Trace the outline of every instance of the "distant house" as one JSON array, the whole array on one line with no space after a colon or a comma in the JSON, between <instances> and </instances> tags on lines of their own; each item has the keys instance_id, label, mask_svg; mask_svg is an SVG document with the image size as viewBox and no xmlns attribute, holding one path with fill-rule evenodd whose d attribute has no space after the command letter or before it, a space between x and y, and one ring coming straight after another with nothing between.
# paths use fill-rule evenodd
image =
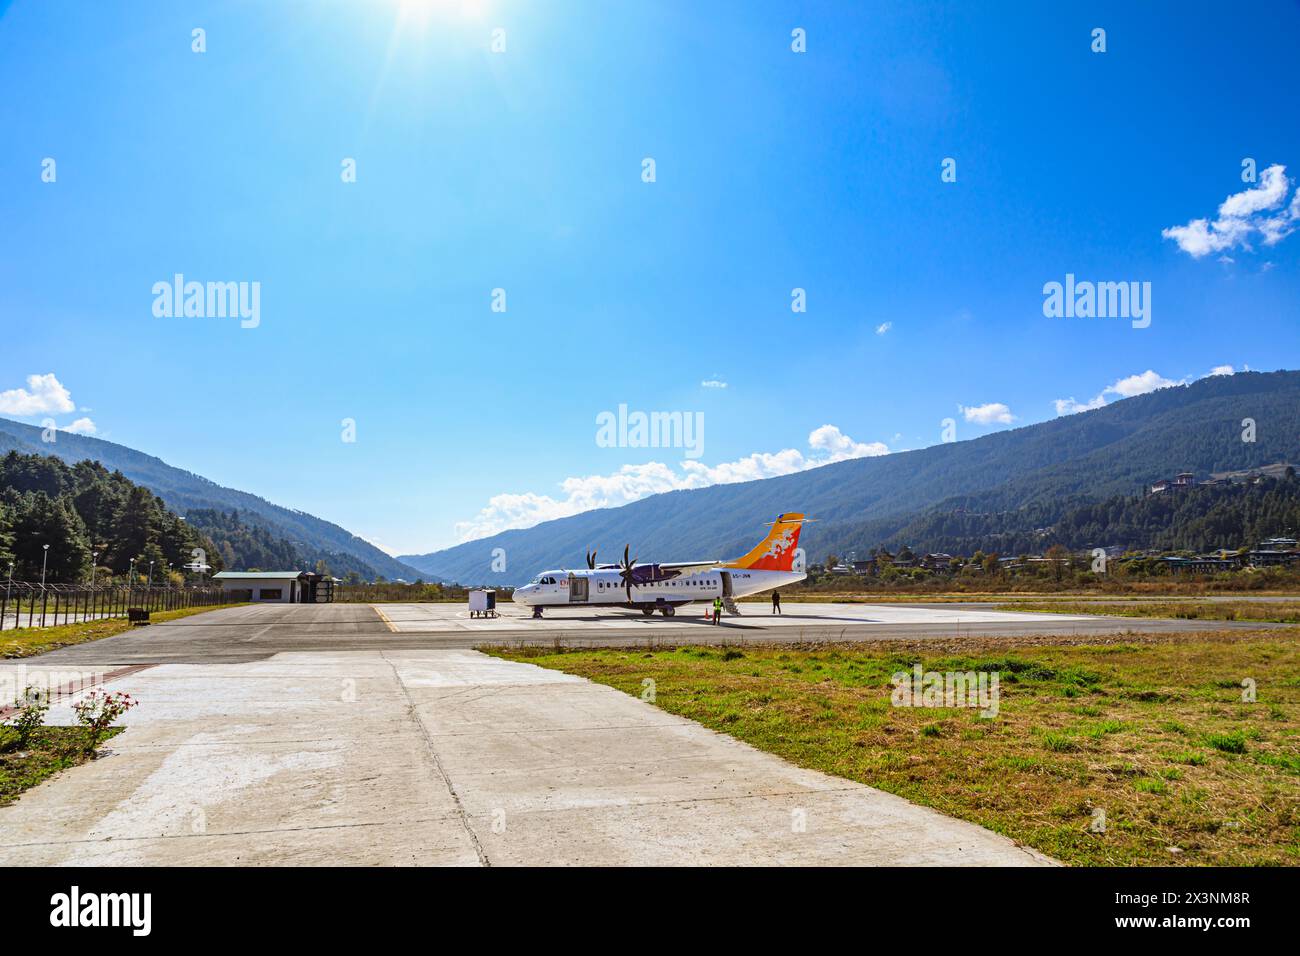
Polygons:
<instances>
[{"instance_id":1,"label":"distant house","mask_svg":"<svg viewBox=\"0 0 1300 956\"><path fill-rule=\"evenodd\" d=\"M1177 474L1173 479L1161 479L1151 485L1151 494L1158 494L1170 491L1182 491L1195 487L1197 483L1194 472L1185 472Z\"/></svg>"},{"instance_id":2,"label":"distant house","mask_svg":"<svg viewBox=\"0 0 1300 956\"><path fill-rule=\"evenodd\" d=\"M1293 564L1300 560L1300 553L1293 550L1286 550L1267 548L1257 548L1247 552L1246 561L1251 567L1262 567L1288 565Z\"/></svg>"},{"instance_id":3,"label":"distant house","mask_svg":"<svg viewBox=\"0 0 1300 956\"><path fill-rule=\"evenodd\" d=\"M1159 560L1173 571L1185 571L1193 573L1212 573L1237 570L1241 564L1235 559L1227 559L1210 556L1184 557L1179 556L1165 556Z\"/></svg>"},{"instance_id":4,"label":"distant house","mask_svg":"<svg viewBox=\"0 0 1300 956\"><path fill-rule=\"evenodd\" d=\"M941 571L946 572L951 570L952 560L952 555L945 553L928 553L921 560L921 566L930 571Z\"/></svg>"},{"instance_id":5,"label":"distant house","mask_svg":"<svg viewBox=\"0 0 1300 956\"><path fill-rule=\"evenodd\" d=\"M332 603L335 578L307 571L281 571L253 572L223 571L213 576L212 580L220 583L227 596L234 602L279 603Z\"/></svg>"}]
</instances>

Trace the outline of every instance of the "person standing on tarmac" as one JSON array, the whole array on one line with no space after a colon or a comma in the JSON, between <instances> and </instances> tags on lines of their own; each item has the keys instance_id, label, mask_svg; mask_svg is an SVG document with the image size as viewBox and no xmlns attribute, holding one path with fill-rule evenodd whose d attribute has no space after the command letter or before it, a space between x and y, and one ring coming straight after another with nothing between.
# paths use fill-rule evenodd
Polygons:
<instances>
[{"instance_id":1,"label":"person standing on tarmac","mask_svg":"<svg viewBox=\"0 0 1300 956\"><path fill-rule=\"evenodd\" d=\"M772 613L779 615L782 613L781 608L781 600L779 591L773 591L772 596Z\"/></svg>"},{"instance_id":2,"label":"person standing on tarmac","mask_svg":"<svg viewBox=\"0 0 1300 956\"><path fill-rule=\"evenodd\" d=\"M719 625L721 613L723 606L723 602L720 596L715 596L713 604L713 625Z\"/></svg>"}]
</instances>

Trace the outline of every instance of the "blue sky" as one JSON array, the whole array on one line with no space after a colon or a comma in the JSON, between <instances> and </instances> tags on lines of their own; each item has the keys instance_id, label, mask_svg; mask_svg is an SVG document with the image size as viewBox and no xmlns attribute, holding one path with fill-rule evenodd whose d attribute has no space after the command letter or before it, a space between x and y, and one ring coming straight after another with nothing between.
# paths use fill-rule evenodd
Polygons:
<instances>
[{"instance_id":1,"label":"blue sky","mask_svg":"<svg viewBox=\"0 0 1300 956\"><path fill-rule=\"evenodd\" d=\"M64 3L15 1L0 7L0 415L87 429L215 480L336 521L396 553L430 551L488 531L683 485L779 473L839 457L933 445L951 416L959 440L1056 416L1058 400L1103 401L1222 368L1300 366L1299 242L1286 218L1300 173L1298 4L1144 4L516 3L494 2ZM706 442L696 466L678 449L600 447L595 416L619 407L704 413ZM1043 283L1078 279L1150 282L1152 322L1043 316ZM153 286L179 272L191 280L260 282L260 321L154 316ZM1242 182L1242 159L1254 159L1261 181ZM791 289L806 289L807 312L791 311ZM957 182L941 182L941 163L956 159ZM506 289L506 312L491 311L492 289ZM806 30L806 53L791 51L793 29ZM206 53L192 52L192 29L205 30ZM356 442L341 440L343 418L356 420ZM341 181L344 159L356 160L357 182ZM1106 29L1106 52L1091 52L1096 27ZM1169 235L1201 218L1220 226ZM644 158L655 159L655 182L642 181Z\"/></svg>"}]
</instances>

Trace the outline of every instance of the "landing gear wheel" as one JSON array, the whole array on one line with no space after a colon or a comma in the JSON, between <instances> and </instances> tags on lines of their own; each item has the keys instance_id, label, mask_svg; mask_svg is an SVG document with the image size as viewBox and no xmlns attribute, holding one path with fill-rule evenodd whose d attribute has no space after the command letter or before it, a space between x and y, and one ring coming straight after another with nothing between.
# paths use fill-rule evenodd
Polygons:
<instances>
[{"instance_id":1,"label":"landing gear wheel","mask_svg":"<svg viewBox=\"0 0 1300 956\"><path fill-rule=\"evenodd\" d=\"M540 619L543 617L542 608L539 606L533 608L533 619Z\"/></svg>"},{"instance_id":2,"label":"landing gear wheel","mask_svg":"<svg viewBox=\"0 0 1300 956\"><path fill-rule=\"evenodd\" d=\"M654 615L655 609L652 607L642 607L641 611L645 617L650 617Z\"/></svg>"},{"instance_id":3,"label":"landing gear wheel","mask_svg":"<svg viewBox=\"0 0 1300 956\"><path fill-rule=\"evenodd\" d=\"M670 617L674 616L675 612L675 608L671 606L666 606L662 608L662 613L664 617Z\"/></svg>"}]
</instances>

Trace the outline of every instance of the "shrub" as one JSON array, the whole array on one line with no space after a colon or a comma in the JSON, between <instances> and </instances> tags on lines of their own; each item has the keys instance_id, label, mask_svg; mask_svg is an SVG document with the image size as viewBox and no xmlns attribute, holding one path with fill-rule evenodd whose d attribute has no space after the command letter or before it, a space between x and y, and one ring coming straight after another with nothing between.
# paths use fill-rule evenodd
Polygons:
<instances>
[{"instance_id":1,"label":"shrub","mask_svg":"<svg viewBox=\"0 0 1300 956\"><path fill-rule=\"evenodd\" d=\"M110 726L137 703L131 696L121 692L111 693L102 693L98 691L92 691L72 706L77 721L87 730L86 750L94 750Z\"/></svg>"},{"instance_id":2,"label":"shrub","mask_svg":"<svg viewBox=\"0 0 1300 956\"><path fill-rule=\"evenodd\" d=\"M16 735L16 746L19 750L26 746L34 732L43 724L45 716L49 708L49 694L38 689L28 686L22 698L15 702L19 707L19 713L12 720L10 725Z\"/></svg>"}]
</instances>

